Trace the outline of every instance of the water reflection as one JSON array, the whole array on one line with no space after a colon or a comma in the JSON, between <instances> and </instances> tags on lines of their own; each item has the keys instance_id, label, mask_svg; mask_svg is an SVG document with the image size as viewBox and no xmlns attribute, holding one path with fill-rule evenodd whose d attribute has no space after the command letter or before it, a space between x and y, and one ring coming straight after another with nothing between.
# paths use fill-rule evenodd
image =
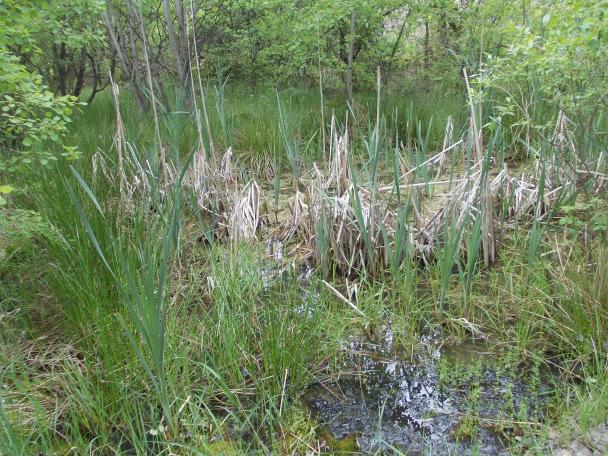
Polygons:
<instances>
[{"instance_id":1,"label":"water reflection","mask_svg":"<svg viewBox=\"0 0 608 456\"><path fill-rule=\"evenodd\" d=\"M392 446L407 450L409 455L424 454L466 454L497 455L505 451L501 437L488 427L479 426L475 433L475 445L468 441L459 441L455 434L463 416L471 412L471 394L473 387L471 379L463 379L463 384L447 387L445 381L440 381L441 368L446 376L445 358L455 356L453 348L444 354L434 341L438 338L428 337L426 353L414 362L403 361L393 350L392 332L388 343L377 345L357 341L346 344L339 366L340 374L337 379L313 385L305 396L305 400L314 414L338 440L356 434L361 452L372 452L382 447ZM474 387L478 390L478 403L473 413L482 419L505 418L504 410L515 410L524 403L532 413L539 400L526 384L502 377L489 367L479 371Z\"/></svg>"}]
</instances>

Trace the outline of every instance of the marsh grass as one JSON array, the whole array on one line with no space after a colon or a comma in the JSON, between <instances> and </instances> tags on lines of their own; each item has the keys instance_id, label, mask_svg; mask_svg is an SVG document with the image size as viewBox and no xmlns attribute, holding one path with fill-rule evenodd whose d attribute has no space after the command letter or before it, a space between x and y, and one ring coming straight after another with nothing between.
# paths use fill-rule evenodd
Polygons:
<instances>
[{"instance_id":1,"label":"marsh grass","mask_svg":"<svg viewBox=\"0 0 608 456\"><path fill-rule=\"evenodd\" d=\"M104 94L77 116L71 140L84 154L79 162L30 171L31 190L15 201L38 212L41 219L30 237L9 243L2 261L0 322L1 334L0 450L3 454L66 453L70 449L111 454L241 454L304 451L320 443L315 426L297 400L310 382L332 370L336 353L348 336L378 337L383 325L390 324L403 351L415 355L423 332L438 327L447 340L484 336L492 344L511 347L518 361L541 360L583 385L568 382L556 399L567 408L549 418L562 427L567 413L581 413L581 427L592 426L605 412L598 403L606 398L607 268L605 233L565 232L555 223L565 203L603 194L602 141L589 141L590 147L580 158L564 145L544 145L511 173L503 171L520 145L505 124L493 122L457 95L439 103L440 95L357 93L357 108L336 116L327 127L331 163L322 162L318 92L306 89L251 92L220 77L204 85L207 110L195 116L182 112L178 92L174 109L159 110L158 133L151 118L139 112L129 92L120 95L125 163L120 166L114 143L116 115L111 96ZM263 182L252 195L253 183L239 199L229 192L272 174L272 199L278 214L285 185L291 192L286 242L312 241L305 245L318 270L306 285L290 258L271 266L261 247L271 215L264 211ZM215 156L208 159L198 188L188 170L214 142ZM341 97L325 92L325 112L345 112ZM169 164L167 181L159 178L157 133ZM227 236L225 213L234 213L234 233L252 220L246 235ZM489 216L494 224L495 264L488 260ZM231 145L230 170L220 163ZM283 271L268 283L263 279L275 269ZM561 138L569 135L565 124L558 122ZM329 283L357 312L321 281ZM198 125L208 115L210 128ZM479 123L468 124L471 111ZM241 201L243 211L231 212Z\"/></svg>"}]
</instances>

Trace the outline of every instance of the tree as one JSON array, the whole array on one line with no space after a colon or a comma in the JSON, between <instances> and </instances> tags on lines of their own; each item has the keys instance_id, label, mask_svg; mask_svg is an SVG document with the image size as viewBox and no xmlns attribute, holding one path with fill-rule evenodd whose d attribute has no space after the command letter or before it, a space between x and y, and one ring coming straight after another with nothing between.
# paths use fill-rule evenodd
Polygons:
<instances>
[{"instance_id":1,"label":"tree","mask_svg":"<svg viewBox=\"0 0 608 456\"><path fill-rule=\"evenodd\" d=\"M142 54L139 49L138 40L136 40L136 28L140 22L140 15L135 6L131 0L127 0L124 6L124 11L117 11L114 6L112 0L107 0L106 10L103 14L102 18L112 46L118 57L120 62L124 77L128 80L131 88L136 97L140 108L146 109L148 105L145 89L145 78L142 69L147 62L142 62Z\"/></svg>"},{"instance_id":2,"label":"tree","mask_svg":"<svg viewBox=\"0 0 608 456\"><path fill-rule=\"evenodd\" d=\"M524 125L528 131L547 127L547 123L536 123L531 117L530 111L533 105L549 108L556 114L561 110L578 125L577 136L579 143L578 150L584 154L585 124L590 131L598 112L608 107L608 39L605 16L608 6L608 0L553 0L536 3L520 2L505 29L510 33L509 43L504 52L497 55L487 55L486 67L481 79L483 84L494 89L501 96L497 99L504 120L516 126Z\"/></svg>"},{"instance_id":3,"label":"tree","mask_svg":"<svg viewBox=\"0 0 608 456\"><path fill-rule=\"evenodd\" d=\"M35 34L36 41L44 55L51 56L53 64L46 67L39 65L40 72L44 75L47 82L59 95L72 95L80 97L86 81L94 72L92 59L104 56L106 52L96 52L100 49L106 50L106 45L105 35L101 26L101 16L104 10L104 3L100 0L54 0L47 8L43 9L42 27Z\"/></svg>"},{"instance_id":4,"label":"tree","mask_svg":"<svg viewBox=\"0 0 608 456\"><path fill-rule=\"evenodd\" d=\"M95 86L100 84L99 76L107 71L100 69L102 59L111 61L107 52L105 33L100 25L104 4L102 0L55 0L50 4L42 1L31 2L26 5L8 1L5 6L8 10L19 11L27 25L18 31L19 35L12 38L11 50L30 71L34 71L42 75L45 83L58 95L72 95L79 97L87 81L93 80ZM89 98L94 97L95 89Z\"/></svg>"}]
</instances>

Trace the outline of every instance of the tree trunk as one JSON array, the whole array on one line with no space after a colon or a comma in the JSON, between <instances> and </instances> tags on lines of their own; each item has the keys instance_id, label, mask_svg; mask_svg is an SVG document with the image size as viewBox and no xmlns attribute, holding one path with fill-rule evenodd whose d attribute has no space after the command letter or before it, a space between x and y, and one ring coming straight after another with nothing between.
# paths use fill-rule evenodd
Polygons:
<instances>
[{"instance_id":1,"label":"tree trunk","mask_svg":"<svg viewBox=\"0 0 608 456\"><path fill-rule=\"evenodd\" d=\"M80 59L79 63L78 72L76 76L75 84L72 93L75 97L80 97L84 84L86 68L86 51L84 47L82 47L80 53Z\"/></svg>"},{"instance_id":2,"label":"tree trunk","mask_svg":"<svg viewBox=\"0 0 608 456\"><path fill-rule=\"evenodd\" d=\"M175 61L176 70L180 85L183 85L185 80L185 74L181 55L179 47L178 48L177 38L173 22L169 0L162 0L162 2L164 13L167 30L169 45Z\"/></svg>"},{"instance_id":3,"label":"tree trunk","mask_svg":"<svg viewBox=\"0 0 608 456\"><path fill-rule=\"evenodd\" d=\"M145 77L142 73L142 67L148 69L149 65L146 57L142 63L140 60L140 54L138 51L135 31L137 24L143 21L138 13L138 10L131 0L126 0L126 8L127 6L125 28L122 32L123 40L125 43L125 54L130 49L131 54L130 65L130 82L138 101L139 106L143 110L147 110L154 101L150 102L146 93L145 85L146 87ZM141 40L145 56L147 51L146 46L146 38L144 33L142 33Z\"/></svg>"},{"instance_id":4,"label":"tree trunk","mask_svg":"<svg viewBox=\"0 0 608 456\"><path fill-rule=\"evenodd\" d=\"M133 34L131 30L122 33L122 41L118 38L115 27L119 30L120 25L113 10L111 0L107 0L107 10L102 17L105 26L113 46L119 58L125 76L129 77L129 82L138 102L139 107L143 110L148 109L148 102L142 87L139 67L137 58L138 58ZM134 24L138 23L134 19L131 2L127 1L128 9L127 13L128 21ZM128 51L129 46L133 57L129 58Z\"/></svg>"},{"instance_id":5,"label":"tree trunk","mask_svg":"<svg viewBox=\"0 0 608 456\"><path fill-rule=\"evenodd\" d=\"M101 80L101 76L99 68L94 56L88 53L86 54L90 62L91 68L93 75L93 83L91 92L88 98L86 103L89 104L94 100L96 94L104 90L109 84L111 79L114 75L116 66L116 53L117 52L113 51L110 58L110 68L109 72L110 78L108 78L104 84L99 88L99 84Z\"/></svg>"},{"instance_id":6,"label":"tree trunk","mask_svg":"<svg viewBox=\"0 0 608 456\"><path fill-rule=\"evenodd\" d=\"M67 77L65 65L66 53L66 47L64 42L59 45L53 43L53 57L54 63L57 82L57 91L60 95L64 96L68 94L67 85Z\"/></svg>"},{"instance_id":7,"label":"tree trunk","mask_svg":"<svg viewBox=\"0 0 608 456\"><path fill-rule=\"evenodd\" d=\"M411 13L411 8L407 13L404 19L397 38L392 48L389 60L388 61L387 69L385 77L386 83L391 78L392 74L393 65L396 52L403 36L407 23L409 17Z\"/></svg>"},{"instance_id":8,"label":"tree trunk","mask_svg":"<svg viewBox=\"0 0 608 456\"><path fill-rule=\"evenodd\" d=\"M188 83L190 68L189 40L187 30L185 15L185 11L181 0L175 0L177 22L178 26L178 45L183 69L184 67L184 87L186 87Z\"/></svg>"},{"instance_id":9,"label":"tree trunk","mask_svg":"<svg viewBox=\"0 0 608 456\"><path fill-rule=\"evenodd\" d=\"M356 17L356 13L353 11L351 15L351 22L350 35L348 55L347 72L347 91L348 103L353 106L353 65L354 47L355 37Z\"/></svg>"}]
</instances>

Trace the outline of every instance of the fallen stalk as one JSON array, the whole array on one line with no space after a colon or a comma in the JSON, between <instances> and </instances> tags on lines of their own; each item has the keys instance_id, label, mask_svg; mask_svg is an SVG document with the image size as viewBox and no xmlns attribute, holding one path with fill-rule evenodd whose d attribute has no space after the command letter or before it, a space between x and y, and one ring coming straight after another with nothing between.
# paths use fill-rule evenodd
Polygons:
<instances>
[{"instance_id":1,"label":"fallen stalk","mask_svg":"<svg viewBox=\"0 0 608 456\"><path fill-rule=\"evenodd\" d=\"M322 279L322 283L328 287L335 295L337 297L342 301L351 307L351 309L358 313L359 315L364 316L366 315L354 304L330 284L326 281Z\"/></svg>"}]
</instances>

